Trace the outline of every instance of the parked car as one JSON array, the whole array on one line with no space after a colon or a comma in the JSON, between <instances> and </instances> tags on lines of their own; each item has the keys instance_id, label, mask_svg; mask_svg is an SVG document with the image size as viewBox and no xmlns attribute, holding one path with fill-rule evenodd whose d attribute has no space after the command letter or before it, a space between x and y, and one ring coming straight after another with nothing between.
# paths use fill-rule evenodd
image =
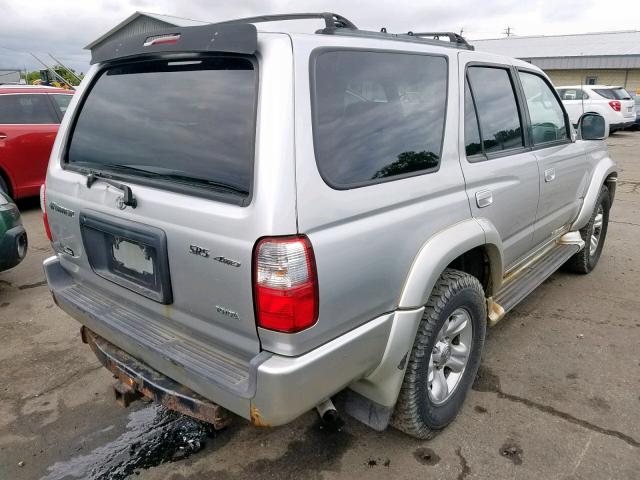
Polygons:
<instances>
[{"instance_id":1,"label":"parked car","mask_svg":"<svg viewBox=\"0 0 640 480\"><path fill-rule=\"evenodd\" d=\"M49 87L18 85L0 85L0 190L6 192L15 199L38 195L40 187L44 181L50 153L61 120L72 97L73 91Z\"/></svg>"},{"instance_id":2,"label":"parked car","mask_svg":"<svg viewBox=\"0 0 640 480\"><path fill-rule=\"evenodd\" d=\"M640 110L640 95L636 95L633 97L636 111L636 115L636 119L634 123L630 128L632 130L636 130L640 129L640 115L637 114Z\"/></svg>"},{"instance_id":3,"label":"parked car","mask_svg":"<svg viewBox=\"0 0 640 480\"><path fill-rule=\"evenodd\" d=\"M64 121L49 164L43 206L55 255L43 262L49 287L58 305L81 323L82 338L117 377L116 395L125 405L140 393L220 427L226 423L225 409L264 427L284 424L315 407L326 417L336 415L332 397L338 393L343 410L379 431L389 424L415 437L428 438L451 422L461 408L480 363L486 331L562 265L575 272L588 273L597 265L604 245L618 171L605 146L606 122L598 113L582 115L577 133L545 72L527 62L476 51L458 34L397 35L359 30L341 15L320 14L327 26L313 34L257 32L253 22L288 19L292 16L270 16L141 35L93 51L92 65Z\"/></svg>"},{"instance_id":4,"label":"parked car","mask_svg":"<svg viewBox=\"0 0 640 480\"><path fill-rule=\"evenodd\" d=\"M20 213L17 207L6 193L0 192L0 272L14 267L20 263L26 256L28 247L28 241L26 231L22 225Z\"/></svg>"},{"instance_id":5,"label":"parked car","mask_svg":"<svg viewBox=\"0 0 640 480\"><path fill-rule=\"evenodd\" d=\"M603 85L584 85L580 86L561 86L556 88L573 124L577 124L579 117L585 113L597 113L603 116L609 125L610 133L632 126L636 120L636 109L634 101L624 87Z\"/></svg>"}]
</instances>

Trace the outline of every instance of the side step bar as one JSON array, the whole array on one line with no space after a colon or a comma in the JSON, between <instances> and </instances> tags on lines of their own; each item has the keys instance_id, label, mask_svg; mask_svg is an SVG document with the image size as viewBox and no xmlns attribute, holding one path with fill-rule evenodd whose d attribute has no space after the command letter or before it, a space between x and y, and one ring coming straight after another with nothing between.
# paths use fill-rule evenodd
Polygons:
<instances>
[{"instance_id":1,"label":"side step bar","mask_svg":"<svg viewBox=\"0 0 640 480\"><path fill-rule=\"evenodd\" d=\"M557 270L570 258L584 247L584 243L578 232L570 232L559 239L508 276L499 292L493 297L488 300L489 326L495 325L504 315L518 304Z\"/></svg>"}]
</instances>

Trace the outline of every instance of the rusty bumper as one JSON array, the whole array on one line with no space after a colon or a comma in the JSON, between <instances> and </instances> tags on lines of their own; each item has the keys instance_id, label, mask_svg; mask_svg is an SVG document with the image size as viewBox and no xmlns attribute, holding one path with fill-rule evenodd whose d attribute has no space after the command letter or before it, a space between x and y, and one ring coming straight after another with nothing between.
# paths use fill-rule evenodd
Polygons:
<instances>
[{"instance_id":1,"label":"rusty bumper","mask_svg":"<svg viewBox=\"0 0 640 480\"><path fill-rule=\"evenodd\" d=\"M231 421L231 417L228 411L146 365L97 335L86 327L81 326L81 335L83 342L88 344L102 364L115 375L119 382L116 386L116 398L122 405L126 406L140 395L144 396L170 409L211 424L217 429L225 428Z\"/></svg>"}]
</instances>

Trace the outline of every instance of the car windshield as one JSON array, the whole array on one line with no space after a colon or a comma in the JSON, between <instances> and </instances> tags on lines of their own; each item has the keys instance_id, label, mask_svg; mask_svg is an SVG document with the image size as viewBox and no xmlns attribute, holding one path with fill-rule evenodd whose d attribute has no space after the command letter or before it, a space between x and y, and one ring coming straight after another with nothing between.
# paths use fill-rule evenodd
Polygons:
<instances>
[{"instance_id":1,"label":"car windshield","mask_svg":"<svg viewBox=\"0 0 640 480\"><path fill-rule=\"evenodd\" d=\"M245 58L227 57L208 57L193 61L166 61L142 62L109 68L102 72L92 86L78 117L68 149L67 161L70 165L143 177L212 189L224 188L228 191L247 196L252 182L257 74L251 61Z\"/></svg>"},{"instance_id":2,"label":"car windshield","mask_svg":"<svg viewBox=\"0 0 640 480\"><path fill-rule=\"evenodd\" d=\"M614 88L605 88L593 89L594 92L600 95L605 98L613 100L631 100L631 96L624 88L620 87L616 87Z\"/></svg>"}]
</instances>

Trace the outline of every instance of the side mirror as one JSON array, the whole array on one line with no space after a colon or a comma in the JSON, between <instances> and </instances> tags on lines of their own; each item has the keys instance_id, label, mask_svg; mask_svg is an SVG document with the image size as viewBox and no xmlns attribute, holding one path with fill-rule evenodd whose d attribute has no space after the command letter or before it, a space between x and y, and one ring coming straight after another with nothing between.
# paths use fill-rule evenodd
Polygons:
<instances>
[{"instance_id":1,"label":"side mirror","mask_svg":"<svg viewBox=\"0 0 640 480\"><path fill-rule=\"evenodd\" d=\"M580 133L581 140L605 140L608 136L608 126L606 120L602 115L595 113L585 113L580 118L578 122L578 130Z\"/></svg>"}]
</instances>

